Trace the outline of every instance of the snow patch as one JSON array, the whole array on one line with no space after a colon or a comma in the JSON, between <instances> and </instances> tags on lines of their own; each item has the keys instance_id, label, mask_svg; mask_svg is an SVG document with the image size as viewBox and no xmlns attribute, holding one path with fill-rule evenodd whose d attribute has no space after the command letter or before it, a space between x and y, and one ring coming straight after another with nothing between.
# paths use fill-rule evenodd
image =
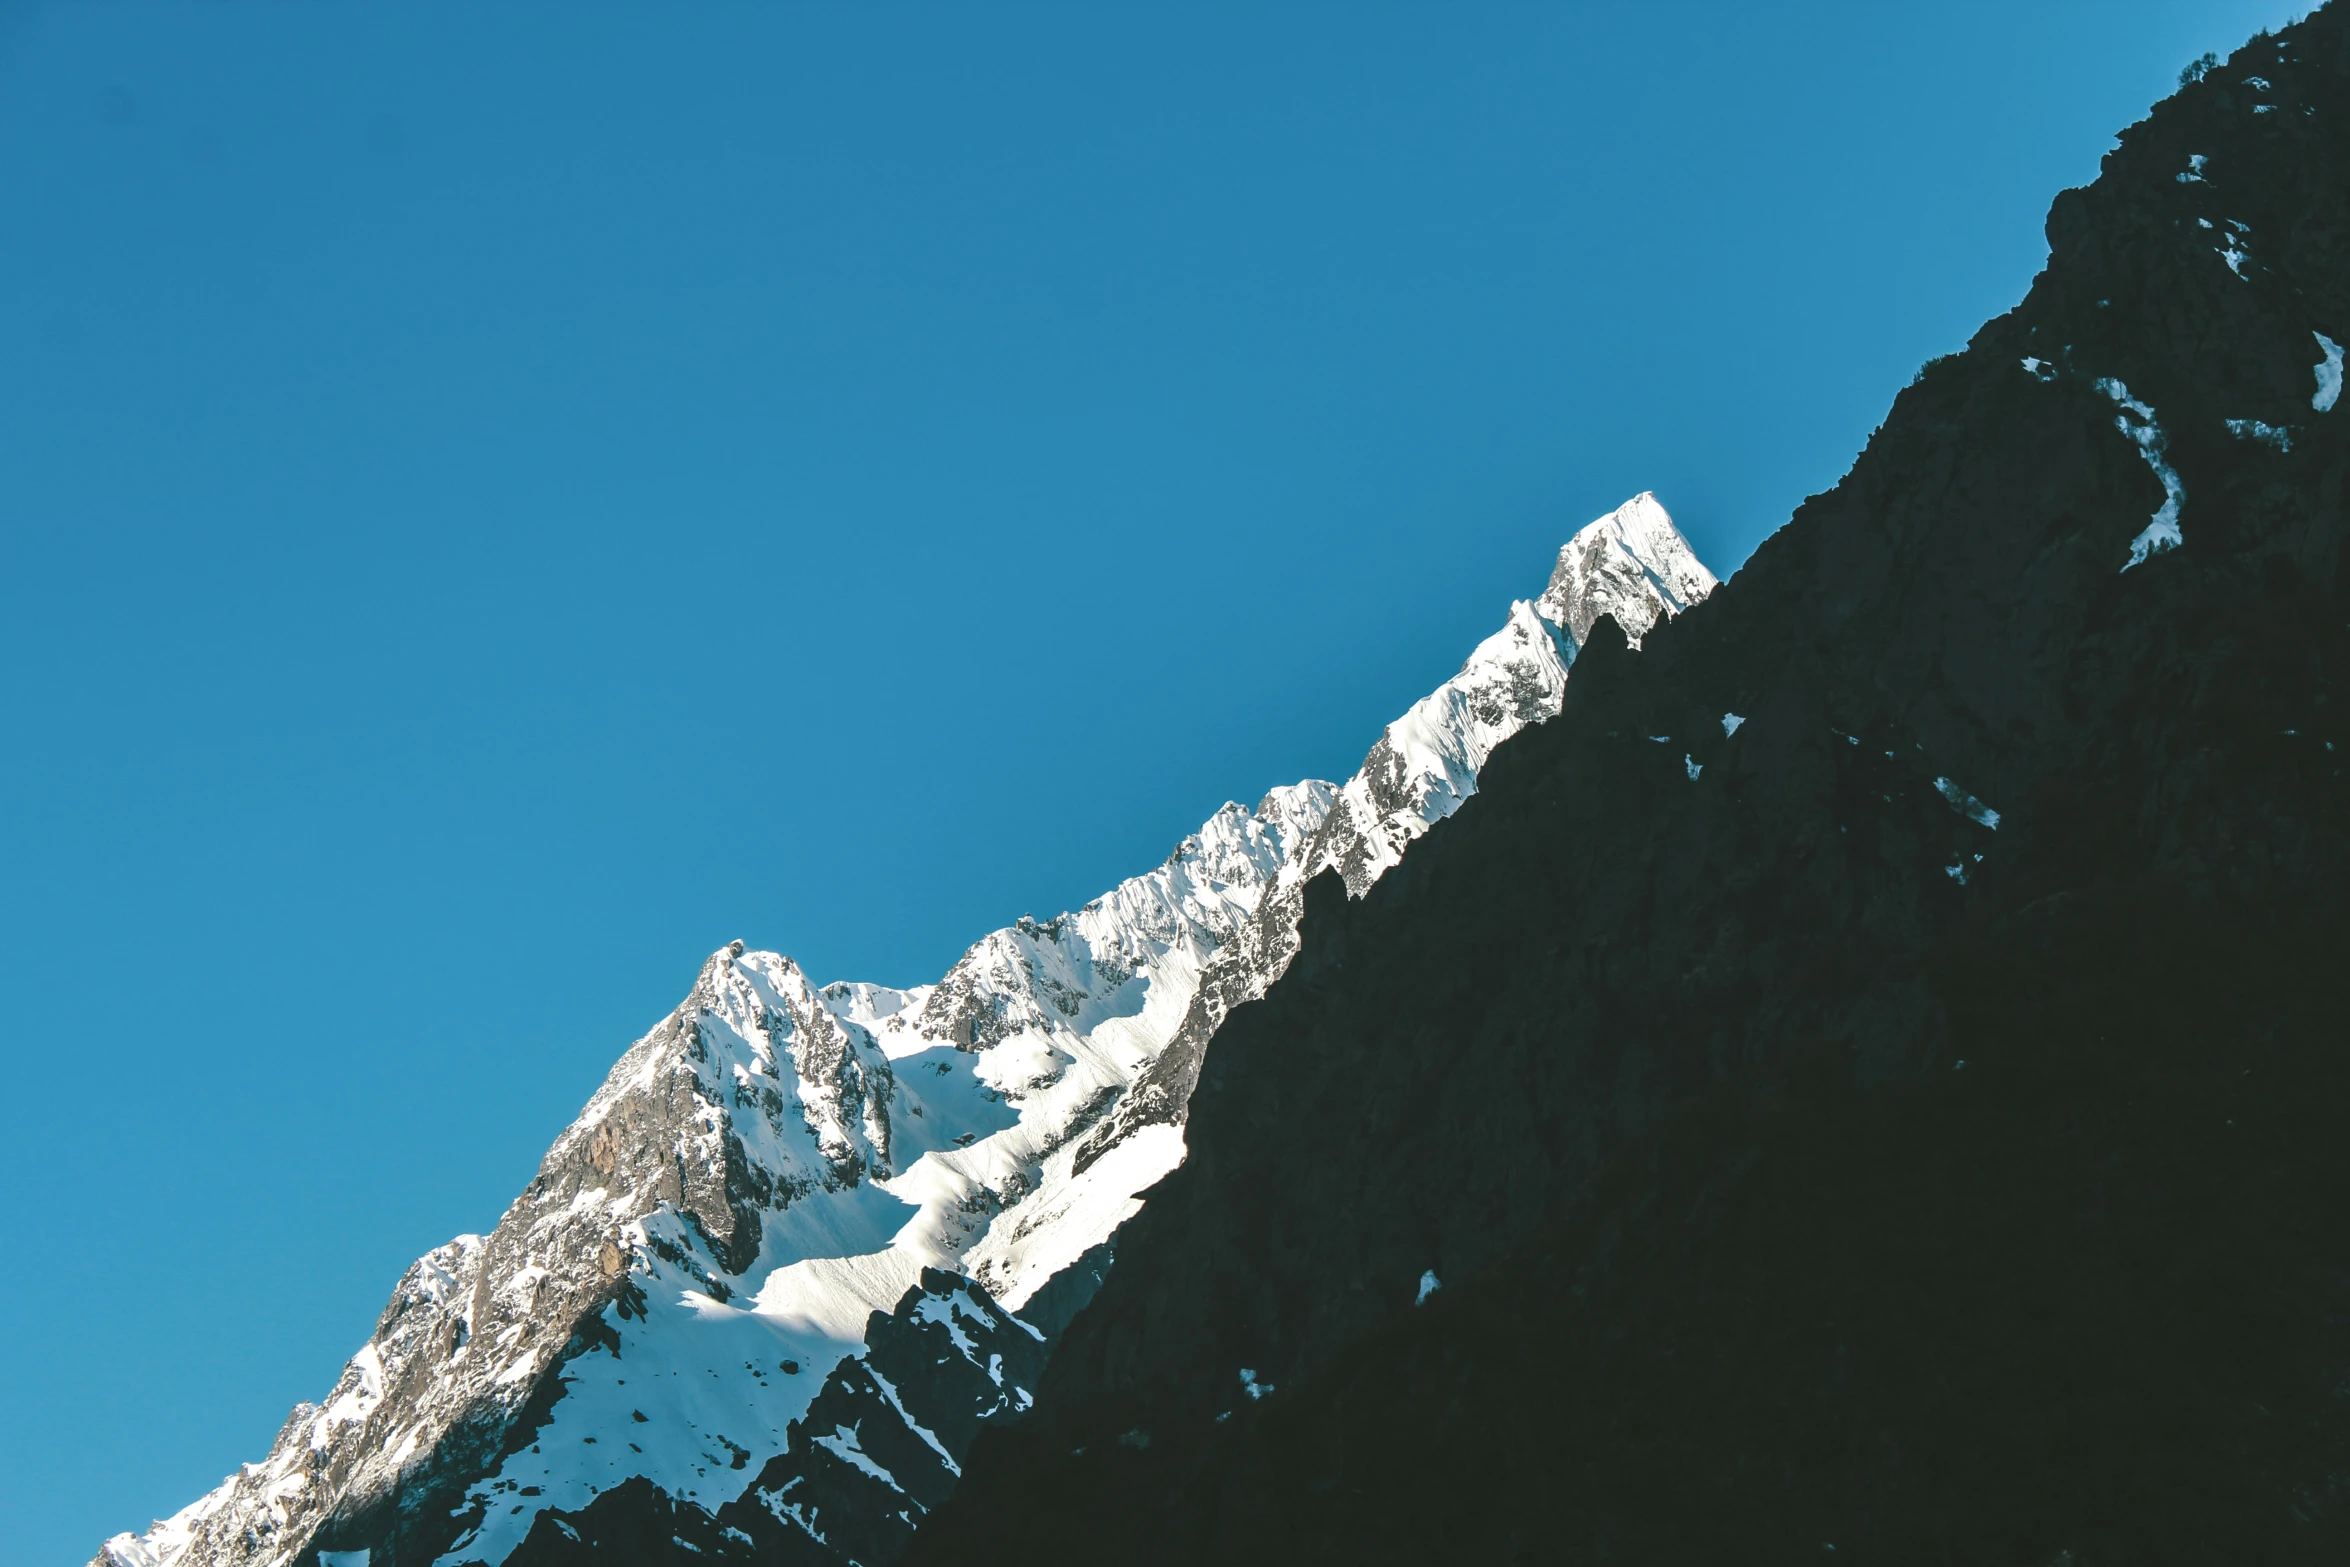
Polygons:
<instances>
[{"instance_id":1,"label":"snow patch","mask_svg":"<svg viewBox=\"0 0 2350 1567\"><path fill-rule=\"evenodd\" d=\"M1948 777L1939 777L1934 780L1936 790L1954 810L1990 830L1997 830L2001 820L2001 813L1989 807Z\"/></svg>"},{"instance_id":2,"label":"snow patch","mask_svg":"<svg viewBox=\"0 0 2350 1567\"><path fill-rule=\"evenodd\" d=\"M2133 398L2122 381L2110 377L2098 379L2096 386L2123 411L2116 418L2116 427L2136 446L2163 486L2165 499L2144 530L2132 541L2129 560L2120 568L2124 572L2154 555L2183 544L2179 513L2184 496L2183 482L2166 458L2166 441L2150 406Z\"/></svg>"},{"instance_id":3,"label":"snow patch","mask_svg":"<svg viewBox=\"0 0 2350 1567\"><path fill-rule=\"evenodd\" d=\"M826 1449L845 1462L903 1494L903 1490L892 1474L864 1452L859 1444L857 1428L837 1424L832 1433L813 1438L813 1444Z\"/></svg>"},{"instance_id":4,"label":"snow patch","mask_svg":"<svg viewBox=\"0 0 2350 1567\"><path fill-rule=\"evenodd\" d=\"M1441 1287L1437 1274L1431 1269L1423 1272L1418 1284L1414 1305L1421 1306Z\"/></svg>"},{"instance_id":5,"label":"snow patch","mask_svg":"<svg viewBox=\"0 0 2350 1567\"><path fill-rule=\"evenodd\" d=\"M2291 448L2291 433L2288 428L2269 425L2257 419L2226 419L2225 426L2235 437L2271 447L2280 452L2289 452Z\"/></svg>"},{"instance_id":6,"label":"snow patch","mask_svg":"<svg viewBox=\"0 0 2350 1567\"><path fill-rule=\"evenodd\" d=\"M907 1409L896 1387L867 1361L865 1369L907 1428L934 1451L950 1474L960 1479L961 1473L959 1465L933 1432L914 1418Z\"/></svg>"},{"instance_id":7,"label":"snow patch","mask_svg":"<svg viewBox=\"0 0 2350 1567\"><path fill-rule=\"evenodd\" d=\"M1139 1195L1180 1165L1186 1148L1181 1127L1164 1123L1138 1128L1083 1171L1072 1173L1077 1150L1073 1142L1047 1157L1037 1193L1026 1202L1000 1214L968 1253L964 1269L984 1283L1004 1309L1016 1313L1044 1284L1110 1236L1142 1206Z\"/></svg>"},{"instance_id":8,"label":"snow patch","mask_svg":"<svg viewBox=\"0 0 2350 1567\"><path fill-rule=\"evenodd\" d=\"M2315 370L2316 389L2312 399L2312 409L2321 412L2330 411L2336 404L2343 385L2343 347L2322 333L2312 333L2325 356Z\"/></svg>"},{"instance_id":9,"label":"snow patch","mask_svg":"<svg viewBox=\"0 0 2350 1567\"><path fill-rule=\"evenodd\" d=\"M2241 239L2249 233L2248 226L2237 220L2228 220L2227 231L2219 231L2220 243L2213 248L2234 275L2242 280L2246 275L2242 265L2250 256ZM2207 220L2199 220L2203 227L2209 229L2214 226Z\"/></svg>"}]
</instances>

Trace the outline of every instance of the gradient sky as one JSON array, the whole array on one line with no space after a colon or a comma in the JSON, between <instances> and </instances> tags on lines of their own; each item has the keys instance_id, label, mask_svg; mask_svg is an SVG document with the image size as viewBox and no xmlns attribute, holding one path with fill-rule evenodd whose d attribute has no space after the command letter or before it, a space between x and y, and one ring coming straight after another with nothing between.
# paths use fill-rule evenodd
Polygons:
<instances>
[{"instance_id":1,"label":"gradient sky","mask_svg":"<svg viewBox=\"0 0 2350 1567\"><path fill-rule=\"evenodd\" d=\"M2043 260L2042 215L2192 59L2290 14L2258 0L1848 7L475 7L181 4L0 8L0 1183L10 1221L0 1316L0 1567L66 1567L262 1455L294 1400L323 1396L412 1256L490 1225L621 1050L681 997L703 955L732 937L795 954L815 978L922 982L993 926L1075 905L1154 862L1223 800L1350 770L1384 722L1449 673L1582 521L1653 488L1721 573L1843 469L1916 367L2016 301Z\"/></svg>"}]
</instances>

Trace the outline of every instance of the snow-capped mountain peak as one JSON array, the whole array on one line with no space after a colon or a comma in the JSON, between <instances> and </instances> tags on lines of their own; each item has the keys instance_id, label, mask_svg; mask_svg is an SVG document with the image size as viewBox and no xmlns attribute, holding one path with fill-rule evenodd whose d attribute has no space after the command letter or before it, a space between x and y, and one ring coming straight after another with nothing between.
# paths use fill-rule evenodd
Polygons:
<instances>
[{"instance_id":1,"label":"snow-capped mountain peak","mask_svg":"<svg viewBox=\"0 0 2350 1567\"><path fill-rule=\"evenodd\" d=\"M1579 532L1561 551L1551 579L1538 604L1544 617L1565 628L1578 647L1588 636L1590 627L1602 613L1615 617L1634 646L1657 618L1677 614L1710 593L1719 583L1697 558L1653 493L1644 492Z\"/></svg>"},{"instance_id":2,"label":"snow-capped mountain peak","mask_svg":"<svg viewBox=\"0 0 2350 1567\"><path fill-rule=\"evenodd\" d=\"M1513 733L1556 712L1573 658L1601 614L1615 618L1634 646L1659 618L1677 614L1718 586L1652 493L1645 492L1579 530L1562 548L1544 592L1535 600L1515 602L1503 627L1476 647L1457 674L1391 724L1342 793L1306 871L1336 866L1357 895L1399 858L1406 844L1474 793L1475 778L1494 748Z\"/></svg>"},{"instance_id":3,"label":"snow-capped mountain peak","mask_svg":"<svg viewBox=\"0 0 2350 1567\"><path fill-rule=\"evenodd\" d=\"M979 1421L1016 1417L1047 1341L1097 1283L1115 1231L1183 1155L1183 1115L1207 1040L1232 1006L1264 991L1294 956L1305 882L1333 867L1357 895L1471 792L1495 746L1557 711L1574 653L1599 613L1614 615L1633 639L1715 585L1652 496L1643 495L1574 535L1540 598L1518 602L1453 677L1388 726L1352 779L1276 787L1251 808L1227 803L1155 868L1070 913L1017 921L976 941L936 984L903 989L851 981L816 987L790 958L732 943L707 959L684 1003L627 1051L489 1237L463 1237L417 1263L324 1408L298 1408L269 1456L145 1536L116 1536L100 1556L113 1567L328 1567L498 1567L525 1543L534 1562L617 1510L650 1508L706 1556L768 1561L786 1540L798 1559L886 1559L951 1481Z\"/></svg>"}]
</instances>

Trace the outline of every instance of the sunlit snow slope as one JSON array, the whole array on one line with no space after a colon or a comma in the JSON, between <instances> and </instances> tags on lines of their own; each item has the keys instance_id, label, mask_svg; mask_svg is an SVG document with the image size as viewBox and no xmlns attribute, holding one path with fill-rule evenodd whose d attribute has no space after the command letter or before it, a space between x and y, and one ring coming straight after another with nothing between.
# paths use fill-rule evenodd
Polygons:
<instances>
[{"instance_id":1,"label":"sunlit snow slope","mask_svg":"<svg viewBox=\"0 0 2350 1567\"><path fill-rule=\"evenodd\" d=\"M1453 678L1394 722L1343 786L1310 780L1219 811L1157 868L1073 912L992 932L931 986L813 985L789 958L733 944L710 957L683 1004L626 1053L489 1237L463 1236L416 1263L324 1405L298 1405L270 1453L173 1518L108 1541L94 1567L450 1567L558 1560L596 1528L676 1531L704 1554L780 1562L887 1558L935 1501L980 1421L1017 1417L1051 1335L1082 1302L1139 1195L1183 1158L1183 1116L1206 1042L1231 1006L1260 993L1293 957L1304 882L1333 867L1357 895L1468 795L1495 745L1556 712L1574 653L1598 615L1613 615L1634 639L1715 586L1653 496L1643 494L1574 535L1539 599L1519 603ZM955 1361L960 1381L885 1370ZM874 1455L909 1453L927 1472L919 1483Z\"/></svg>"}]
</instances>

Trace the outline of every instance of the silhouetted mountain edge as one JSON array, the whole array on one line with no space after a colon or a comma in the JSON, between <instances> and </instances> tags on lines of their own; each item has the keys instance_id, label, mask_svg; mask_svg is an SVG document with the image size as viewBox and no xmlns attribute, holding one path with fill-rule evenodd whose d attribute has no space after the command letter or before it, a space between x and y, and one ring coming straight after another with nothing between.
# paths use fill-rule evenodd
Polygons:
<instances>
[{"instance_id":1,"label":"silhouetted mountain edge","mask_svg":"<svg viewBox=\"0 0 2350 1567\"><path fill-rule=\"evenodd\" d=\"M1596 625L1556 718L1501 745L1465 805L1357 902L1312 885L1292 967L1210 1041L1188 1123L1188 1157L1117 1236L1115 1268L1063 1337L1025 1423L982 1437L910 1562L1428 1561L2101 1563L2346 1560L2350 1365L2349 797L2343 498L2350 430L2335 407L2350 328L2350 30L2332 7L2239 51L2126 132L2095 183L2053 204L2050 262L2022 303L1905 389L1845 481L1806 503L1726 586L1631 649Z\"/></svg>"}]
</instances>

